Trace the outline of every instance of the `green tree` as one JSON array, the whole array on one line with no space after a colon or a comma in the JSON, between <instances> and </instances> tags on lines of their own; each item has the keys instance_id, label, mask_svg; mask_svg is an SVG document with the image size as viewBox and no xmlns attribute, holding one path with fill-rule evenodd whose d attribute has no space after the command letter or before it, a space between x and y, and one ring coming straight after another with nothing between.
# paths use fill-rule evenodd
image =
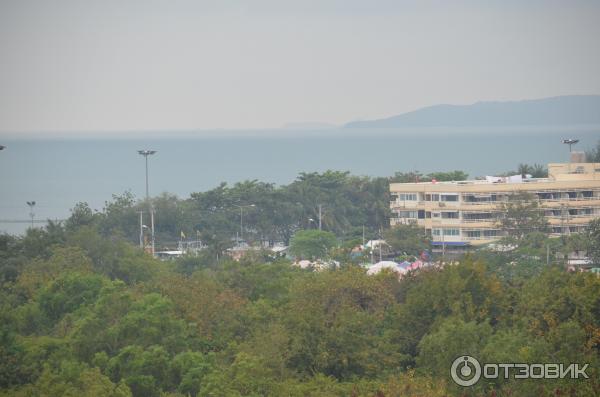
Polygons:
<instances>
[{"instance_id":1,"label":"green tree","mask_svg":"<svg viewBox=\"0 0 600 397\"><path fill-rule=\"evenodd\" d=\"M600 140L596 143L596 147L585 151L586 157L586 161L589 162L593 162L600 163Z\"/></svg>"},{"instance_id":2,"label":"green tree","mask_svg":"<svg viewBox=\"0 0 600 397\"><path fill-rule=\"evenodd\" d=\"M423 337L434 330L435 326L449 317L454 317L466 322L482 323L487 321L494 325L503 317L507 302L500 281L494 276L488 274L485 265L481 262L475 261L470 257L465 257L459 265L446 267L441 271L423 271L406 276L402 279L398 299L402 304L392 308L387 316L391 326L390 333L396 349L405 356L405 360L401 363L403 367L414 366L414 359L417 355L417 347Z\"/></svg>"},{"instance_id":3,"label":"green tree","mask_svg":"<svg viewBox=\"0 0 600 397\"><path fill-rule=\"evenodd\" d=\"M53 368L48 365L44 365L44 370L34 383L23 386L9 391L5 396L17 397L40 396L59 396L70 397L87 396L110 397L132 397L130 389L123 382L115 383L111 382L109 378L104 375L96 368L89 369L84 363L63 361L58 367ZM0 389L0 397L5 395Z\"/></svg>"},{"instance_id":4,"label":"green tree","mask_svg":"<svg viewBox=\"0 0 600 397\"><path fill-rule=\"evenodd\" d=\"M23 266L27 259L23 244L21 238L7 234L0 234L0 284L4 284L6 282L14 282L23 268Z\"/></svg>"},{"instance_id":5,"label":"green tree","mask_svg":"<svg viewBox=\"0 0 600 397\"><path fill-rule=\"evenodd\" d=\"M341 380L356 377L372 377L398 368L399 356L397 350L391 345L389 333L385 332L386 310L394 305L398 279L393 275L385 274L375 277L367 276L362 268L353 267L335 271L311 274L298 280L291 287L289 303L283 306L279 316L285 329L285 333L277 327L268 329L282 349L279 356L270 353L273 358L267 362L277 362L278 357L286 362L287 367L306 376L317 373L333 376Z\"/></svg>"},{"instance_id":6,"label":"green tree","mask_svg":"<svg viewBox=\"0 0 600 397\"><path fill-rule=\"evenodd\" d=\"M189 351L180 353L174 357L170 364L171 383L176 387L179 392L188 395L197 396L202 386L205 376L211 372L215 366L213 355L205 355L199 352L194 352Z\"/></svg>"},{"instance_id":7,"label":"green tree","mask_svg":"<svg viewBox=\"0 0 600 397\"><path fill-rule=\"evenodd\" d=\"M417 171L411 171L409 172L396 172L390 179L390 183L415 183L423 181L424 176L421 172Z\"/></svg>"},{"instance_id":8,"label":"green tree","mask_svg":"<svg viewBox=\"0 0 600 397\"><path fill-rule=\"evenodd\" d=\"M32 375L27 373L27 369L24 364L24 349L22 345L16 341L15 334L5 325L0 326L0 389L27 383Z\"/></svg>"},{"instance_id":9,"label":"green tree","mask_svg":"<svg viewBox=\"0 0 600 397\"><path fill-rule=\"evenodd\" d=\"M93 304L97 298L104 283L104 278L98 275L92 274L70 273L63 273L40 291L37 300L44 315L52 321L56 322L64 315L74 311L82 305Z\"/></svg>"},{"instance_id":10,"label":"green tree","mask_svg":"<svg viewBox=\"0 0 600 397\"><path fill-rule=\"evenodd\" d=\"M589 223L587 227L584 235L587 242L585 245L585 248L589 257L596 265L600 263L600 219L595 219Z\"/></svg>"},{"instance_id":11,"label":"green tree","mask_svg":"<svg viewBox=\"0 0 600 397\"><path fill-rule=\"evenodd\" d=\"M420 252L429 248L429 239L426 234L424 229L415 225L397 225L387 230L384 234L384 238L396 253L405 253L411 255L419 255Z\"/></svg>"},{"instance_id":12,"label":"green tree","mask_svg":"<svg viewBox=\"0 0 600 397\"><path fill-rule=\"evenodd\" d=\"M138 209L135 204L135 197L131 192L127 191L120 195L112 195L112 201L106 201L100 222L100 230L104 236L119 235L131 242L136 242L139 238L139 220Z\"/></svg>"},{"instance_id":13,"label":"green tree","mask_svg":"<svg viewBox=\"0 0 600 397\"><path fill-rule=\"evenodd\" d=\"M532 165L520 163L518 167L516 174L520 174L524 179L526 175L530 175L534 178L548 178L548 171L546 167L540 164L534 164ZM513 173L507 173L510 174L515 174Z\"/></svg>"},{"instance_id":14,"label":"green tree","mask_svg":"<svg viewBox=\"0 0 600 397\"><path fill-rule=\"evenodd\" d=\"M113 381L123 379L131 389L134 397L155 396L159 396L161 391L169 387L169 363L171 359L169 355L162 346L150 346L144 349L139 346L132 345L121 349L119 353L108 361L107 371Z\"/></svg>"},{"instance_id":15,"label":"green tree","mask_svg":"<svg viewBox=\"0 0 600 397\"><path fill-rule=\"evenodd\" d=\"M499 222L502 229L505 234L511 242L521 242L529 233L536 232L545 232L548 226L548 222L544 216L543 210L535 196L527 192L512 193L505 202L501 206L503 215Z\"/></svg>"},{"instance_id":16,"label":"green tree","mask_svg":"<svg viewBox=\"0 0 600 397\"><path fill-rule=\"evenodd\" d=\"M417 358L417 365L422 369L426 369L432 376L446 377L450 383L449 372L450 367L455 359L462 355L469 355L475 357L479 357L482 350L486 344L493 331L491 326L485 322L478 323L474 321L468 322L455 318L450 318L443 321L437 329L423 337L419 344L419 354Z\"/></svg>"},{"instance_id":17,"label":"green tree","mask_svg":"<svg viewBox=\"0 0 600 397\"><path fill-rule=\"evenodd\" d=\"M98 233L96 229L88 226L84 226L69 236L69 243L74 246L81 248L92 261L94 269L98 272L107 276L112 279L120 279L130 284L142 281L147 281L156 273L162 263L122 239L104 237Z\"/></svg>"},{"instance_id":18,"label":"green tree","mask_svg":"<svg viewBox=\"0 0 600 397\"><path fill-rule=\"evenodd\" d=\"M71 210L71 214L69 218L65 221L65 227L68 232L72 232L84 226L91 226L95 224L99 221L100 214L94 213L86 202L78 202Z\"/></svg>"},{"instance_id":19,"label":"green tree","mask_svg":"<svg viewBox=\"0 0 600 397\"><path fill-rule=\"evenodd\" d=\"M291 240L289 249L292 254L299 257L313 259L326 257L330 249L337 245L337 240L335 235L331 232L318 230L301 230L296 233Z\"/></svg>"},{"instance_id":20,"label":"green tree","mask_svg":"<svg viewBox=\"0 0 600 397\"><path fill-rule=\"evenodd\" d=\"M463 181L468 179L468 175L466 172L458 170L448 172L434 172L427 174L426 178L430 180L443 181Z\"/></svg>"}]
</instances>

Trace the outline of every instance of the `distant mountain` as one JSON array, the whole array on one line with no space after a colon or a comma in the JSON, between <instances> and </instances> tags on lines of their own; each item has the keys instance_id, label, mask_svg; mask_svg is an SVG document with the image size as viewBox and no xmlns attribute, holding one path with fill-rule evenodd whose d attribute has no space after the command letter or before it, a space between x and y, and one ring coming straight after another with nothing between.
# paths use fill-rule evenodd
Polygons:
<instances>
[{"instance_id":1,"label":"distant mountain","mask_svg":"<svg viewBox=\"0 0 600 397\"><path fill-rule=\"evenodd\" d=\"M573 95L531 100L499 102L480 102L470 105L437 105L383 119L367 121L357 121L346 124L344 128L391 128L416 126L427 127L503 126L552 125L600 124L600 95Z\"/></svg>"},{"instance_id":2,"label":"distant mountain","mask_svg":"<svg viewBox=\"0 0 600 397\"><path fill-rule=\"evenodd\" d=\"M319 122L295 122L291 123L286 123L281 127L285 129L304 130L316 130L327 129L338 128L335 125L327 123Z\"/></svg>"}]
</instances>

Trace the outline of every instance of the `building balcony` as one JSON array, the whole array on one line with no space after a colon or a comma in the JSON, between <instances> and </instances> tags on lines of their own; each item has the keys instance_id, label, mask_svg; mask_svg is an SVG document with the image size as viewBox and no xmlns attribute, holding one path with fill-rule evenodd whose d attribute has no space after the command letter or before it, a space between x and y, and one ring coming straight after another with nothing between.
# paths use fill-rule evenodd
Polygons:
<instances>
[{"instance_id":1,"label":"building balcony","mask_svg":"<svg viewBox=\"0 0 600 397\"><path fill-rule=\"evenodd\" d=\"M497 237L487 237L480 236L482 237L463 237L463 241L469 242L471 245L475 246L479 246L496 242L501 238L501 236Z\"/></svg>"},{"instance_id":2,"label":"building balcony","mask_svg":"<svg viewBox=\"0 0 600 397\"><path fill-rule=\"evenodd\" d=\"M424 202L416 201L391 201L390 203L390 207L392 210L396 209L400 209L409 208L407 209L421 208L424 206Z\"/></svg>"},{"instance_id":3,"label":"building balcony","mask_svg":"<svg viewBox=\"0 0 600 397\"><path fill-rule=\"evenodd\" d=\"M457 218L427 218L430 219L432 225L436 227L439 225L451 225L455 226L461 224L461 219Z\"/></svg>"},{"instance_id":4,"label":"building balcony","mask_svg":"<svg viewBox=\"0 0 600 397\"><path fill-rule=\"evenodd\" d=\"M587 225L591 221L598 218L598 216L571 216L567 217L557 217L547 218L549 224L552 225L559 226L563 224L568 225Z\"/></svg>"},{"instance_id":5,"label":"building balcony","mask_svg":"<svg viewBox=\"0 0 600 397\"><path fill-rule=\"evenodd\" d=\"M432 236L431 241L438 242L443 242L447 243L456 242L461 242L465 240L459 235L457 236Z\"/></svg>"},{"instance_id":6,"label":"building balcony","mask_svg":"<svg viewBox=\"0 0 600 397\"><path fill-rule=\"evenodd\" d=\"M496 220L482 220L476 221L470 220L467 222L464 221L460 224L464 227L477 229L475 228L491 228L498 227L500 221Z\"/></svg>"},{"instance_id":7,"label":"building balcony","mask_svg":"<svg viewBox=\"0 0 600 397\"><path fill-rule=\"evenodd\" d=\"M391 226L398 225L421 225L416 218L391 218L390 221Z\"/></svg>"},{"instance_id":8,"label":"building balcony","mask_svg":"<svg viewBox=\"0 0 600 397\"><path fill-rule=\"evenodd\" d=\"M493 223L498 222L499 219L497 217L485 218L464 218L464 217L461 219L462 223Z\"/></svg>"}]
</instances>

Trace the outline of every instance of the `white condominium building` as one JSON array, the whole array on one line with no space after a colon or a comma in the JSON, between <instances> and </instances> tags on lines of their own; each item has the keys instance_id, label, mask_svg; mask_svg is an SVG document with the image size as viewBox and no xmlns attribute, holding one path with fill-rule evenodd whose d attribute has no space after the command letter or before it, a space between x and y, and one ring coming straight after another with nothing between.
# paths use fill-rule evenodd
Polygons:
<instances>
[{"instance_id":1,"label":"white condominium building","mask_svg":"<svg viewBox=\"0 0 600 397\"><path fill-rule=\"evenodd\" d=\"M432 238L432 245L459 246L479 245L495 241L503 236L499 221L502 215L502 203L506 202L513 193L529 192L539 201L540 207L548 221L551 234L556 235L582 231L593 218L600 218L600 163L562 163L548 165L549 178L495 177L486 177L486 180L477 180L446 182L392 183L390 189L392 200L390 204L392 214L391 225L404 224L415 224L424 228Z\"/></svg>"}]
</instances>

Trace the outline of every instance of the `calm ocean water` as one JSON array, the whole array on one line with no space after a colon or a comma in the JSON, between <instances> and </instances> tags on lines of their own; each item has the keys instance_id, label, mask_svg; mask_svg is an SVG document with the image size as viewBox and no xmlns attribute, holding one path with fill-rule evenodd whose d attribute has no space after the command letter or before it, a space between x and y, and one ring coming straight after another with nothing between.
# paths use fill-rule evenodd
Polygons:
<instances>
[{"instance_id":1,"label":"calm ocean water","mask_svg":"<svg viewBox=\"0 0 600 397\"><path fill-rule=\"evenodd\" d=\"M561 143L561 139L572 137L581 139L576 149L590 149L600 138L600 126L557 128L529 127L525 128L452 130L440 129L382 130L266 131L218 131L194 137L182 134L169 138L141 134L136 137L103 139L5 140L0 143L9 147L0 153L0 219L29 219L27 201L36 200L36 219L58 219L67 217L74 204L83 200L99 211L113 193L117 194L129 190L138 197L144 197L144 159L136 153L137 149L148 148L159 151L150 160L150 190L153 195L165 191L186 197L192 192L210 189L222 181L232 183L248 179L254 179L288 185L301 172L332 170L347 170L358 175L389 176L398 171L418 170L424 172L443 170L465 170L472 177L493 174L515 169L519 163L536 163L563 162L568 160L568 148ZM0 232L22 233L28 224L0 223Z\"/></svg>"}]
</instances>

